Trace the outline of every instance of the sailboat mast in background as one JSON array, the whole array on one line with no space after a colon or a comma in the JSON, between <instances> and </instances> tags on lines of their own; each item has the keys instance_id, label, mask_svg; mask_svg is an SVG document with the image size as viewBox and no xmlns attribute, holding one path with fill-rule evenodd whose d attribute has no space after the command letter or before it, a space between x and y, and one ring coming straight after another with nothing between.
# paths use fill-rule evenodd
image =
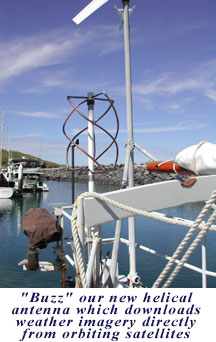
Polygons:
<instances>
[{"instance_id":1,"label":"sailboat mast in background","mask_svg":"<svg viewBox=\"0 0 216 342\"><path fill-rule=\"evenodd\" d=\"M1 131L1 135L0 150L0 170L2 167L2 161L3 157L2 159L3 151L3 141L4 125L4 109L2 112L2 116Z\"/></svg>"}]
</instances>

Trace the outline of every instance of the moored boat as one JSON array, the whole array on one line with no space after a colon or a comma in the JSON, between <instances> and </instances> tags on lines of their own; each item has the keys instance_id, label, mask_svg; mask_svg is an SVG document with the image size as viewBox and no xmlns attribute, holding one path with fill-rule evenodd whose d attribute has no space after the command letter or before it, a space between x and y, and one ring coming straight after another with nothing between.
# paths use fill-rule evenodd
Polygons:
<instances>
[{"instance_id":1,"label":"moored boat","mask_svg":"<svg viewBox=\"0 0 216 342\"><path fill-rule=\"evenodd\" d=\"M39 160L26 158L13 158L9 159L8 165L7 169L2 170L2 172L7 181L14 181L15 185L15 189L21 191L19 192L47 191L49 190L47 185L43 182L42 178L43 174L41 172L41 164Z\"/></svg>"},{"instance_id":2,"label":"moored boat","mask_svg":"<svg viewBox=\"0 0 216 342\"><path fill-rule=\"evenodd\" d=\"M13 197L14 192L13 188L7 187L0 187L0 199L9 199Z\"/></svg>"},{"instance_id":3,"label":"moored boat","mask_svg":"<svg viewBox=\"0 0 216 342\"><path fill-rule=\"evenodd\" d=\"M13 182L8 182L5 178L3 174L1 172L0 177L0 199L8 199L12 198L15 192L14 185L16 184Z\"/></svg>"}]
</instances>

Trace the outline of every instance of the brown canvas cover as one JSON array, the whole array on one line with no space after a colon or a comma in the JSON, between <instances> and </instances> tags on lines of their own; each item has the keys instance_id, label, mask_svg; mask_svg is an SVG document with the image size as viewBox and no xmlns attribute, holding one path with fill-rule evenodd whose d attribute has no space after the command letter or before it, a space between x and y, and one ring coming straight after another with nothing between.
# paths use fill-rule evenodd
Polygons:
<instances>
[{"instance_id":1,"label":"brown canvas cover","mask_svg":"<svg viewBox=\"0 0 216 342\"><path fill-rule=\"evenodd\" d=\"M53 216L44 208L31 208L23 217L23 230L25 234L29 237L29 248L34 247L44 248L48 242L55 241L59 240L61 236L61 228L59 224Z\"/></svg>"}]
</instances>

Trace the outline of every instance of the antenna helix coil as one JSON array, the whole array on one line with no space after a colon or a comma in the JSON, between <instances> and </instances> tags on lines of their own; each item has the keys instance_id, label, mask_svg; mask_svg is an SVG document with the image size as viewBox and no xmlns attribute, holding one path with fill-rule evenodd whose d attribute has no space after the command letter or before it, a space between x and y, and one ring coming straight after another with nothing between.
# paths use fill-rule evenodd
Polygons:
<instances>
[{"instance_id":1,"label":"antenna helix coil","mask_svg":"<svg viewBox=\"0 0 216 342\"><path fill-rule=\"evenodd\" d=\"M63 132L65 136L69 141L66 152L66 163L68 167L68 156L69 150L72 146L76 147L89 158L92 159L99 169L103 171L103 169L98 161L114 144L115 148L115 160L114 165L118 164L117 163L119 152L118 145L116 140L118 135L119 129L119 120L117 112L114 106L114 101L110 99L106 92L101 92L95 95L88 93L92 95L85 97L81 96L68 96L67 99L71 105L73 109L67 117L63 125ZM97 156L92 156L83 148L79 145L79 141L78 137L83 133L88 130L88 125L82 129L71 139L66 131L66 126L69 120L75 113L76 113L86 120L89 124L89 122L106 134L111 140L110 144ZM95 101L101 101L108 102L108 107L103 114L99 116L96 120L91 120L85 115L80 111L79 107L86 103L88 104L94 104ZM103 118L109 113L112 108L114 116L116 123L116 130L114 136L106 129L99 124L99 121ZM77 106L71 101L76 99L80 99L81 101Z\"/></svg>"}]
</instances>

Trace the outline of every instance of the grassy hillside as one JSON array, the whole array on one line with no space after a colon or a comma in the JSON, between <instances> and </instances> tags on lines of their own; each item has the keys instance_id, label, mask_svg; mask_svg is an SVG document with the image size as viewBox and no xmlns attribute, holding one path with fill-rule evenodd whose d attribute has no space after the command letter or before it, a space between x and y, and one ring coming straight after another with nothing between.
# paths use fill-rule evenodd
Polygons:
<instances>
[{"instance_id":1,"label":"grassy hillside","mask_svg":"<svg viewBox=\"0 0 216 342\"><path fill-rule=\"evenodd\" d=\"M10 157L13 158L20 158L24 157L27 158L40 160L40 158L35 157L31 155L15 151L10 151ZM3 149L2 162L2 167L6 167L8 164L8 151ZM47 168L58 167L61 165L48 161L42 161L43 163L43 167Z\"/></svg>"}]
</instances>

